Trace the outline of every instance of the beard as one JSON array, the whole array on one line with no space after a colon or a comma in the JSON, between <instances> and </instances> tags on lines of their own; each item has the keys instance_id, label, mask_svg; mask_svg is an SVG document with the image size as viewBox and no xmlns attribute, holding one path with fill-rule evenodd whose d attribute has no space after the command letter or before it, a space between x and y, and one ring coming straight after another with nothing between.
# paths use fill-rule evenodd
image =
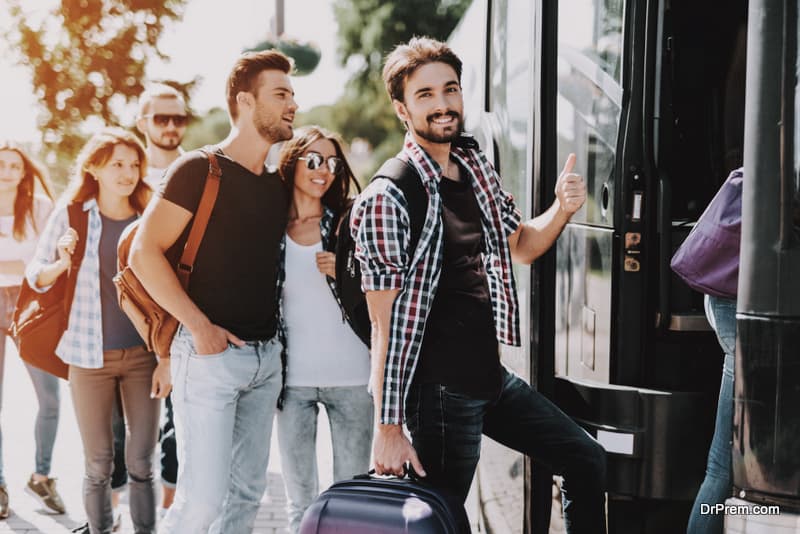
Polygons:
<instances>
[{"instance_id":1,"label":"beard","mask_svg":"<svg viewBox=\"0 0 800 534\"><path fill-rule=\"evenodd\" d=\"M412 126L416 135L432 143L450 143L458 139L463 132L463 121L460 114L454 111L443 113L437 113L426 116L424 128L418 128L412 122ZM437 127L432 121L443 116L449 116L455 118L455 128L450 132L438 133L433 130Z\"/></svg>"},{"instance_id":2,"label":"beard","mask_svg":"<svg viewBox=\"0 0 800 534\"><path fill-rule=\"evenodd\" d=\"M161 139L151 138L150 140L152 144L160 149L170 151L175 150L179 147L182 140L181 136L176 135L174 136L162 136Z\"/></svg>"},{"instance_id":3,"label":"beard","mask_svg":"<svg viewBox=\"0 0 800 534\"><path fill-rule=\"evenodd\" d=\"M254 118L254 125L257 131L262 138L272 143L275 143L288 140L292 138L293 134L292 126L284 124L281 117L274 121L266 120L257 115Z\"/></svg>"}]
</instances>

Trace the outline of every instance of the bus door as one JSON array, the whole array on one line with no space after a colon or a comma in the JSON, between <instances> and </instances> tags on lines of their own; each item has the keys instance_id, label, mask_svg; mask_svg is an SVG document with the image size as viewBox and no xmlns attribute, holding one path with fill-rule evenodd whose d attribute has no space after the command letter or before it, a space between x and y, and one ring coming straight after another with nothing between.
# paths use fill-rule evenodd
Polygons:
<instances>
[{"instance_id":1,"label":"bus door","mask_svg":"<svg viewBox=\"0 0 800 534\"><path fill-rule=\"evenodd\" d=\"M541 94L533 114L540 122L542 150L536 154L542 191L552 191L554 180L568 154L574 151L588 190L587 202L560 236L550 265L545 261L537 273L539 286L554 293L551 301L539 298L532 339L555 338L551 349L544 342L532 350L536 369L552 369L552 392L557 403L598 439L608 452L609 531L613 533L682 532L704 472L721 373L722 353L703 313L703 298L679 281L669 270L670 258L730 171L740 165L743 125L745 0L730 1L722 11L715 2L675 2L668 0L563 0L542 3ZM547 381L540 376L540 388L548 391Z\"/></svg>"}]
</instances>

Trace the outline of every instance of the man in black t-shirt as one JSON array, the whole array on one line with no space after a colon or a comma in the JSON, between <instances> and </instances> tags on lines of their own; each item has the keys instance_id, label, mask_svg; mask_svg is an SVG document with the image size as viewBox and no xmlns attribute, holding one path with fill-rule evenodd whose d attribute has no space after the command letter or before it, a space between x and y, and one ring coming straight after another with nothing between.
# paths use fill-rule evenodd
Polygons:
<instances>
[{"instance_id":1,"label":"man in black t-shirt","mask_svg":"<svg viewBox=\"0 0 800 534\"><path fill-rule=\"evenodd\" d=\"M279 246L287 221L288 193L277 175L266 170L263 164L271 144L291 138L293 117L297 107L288 74L292 66L286 56L274 51L243 54L229 76L226 91L232 125L231 135L214 149L222 171L219 192L191 274L188 291L183 290L173 269L184 245L203 190L208 169L208 157L197 151L185 154L170 167L158 195L148 207L131 248L130 264L146 289L181 325L171 347L172 394L180 464L175 499L158 531L169 534L219 532L230 534L250 532L266 485L266 472L274 411L281 386L280 343L277 338L276 280Z\"/></svg>"}]
</instances>

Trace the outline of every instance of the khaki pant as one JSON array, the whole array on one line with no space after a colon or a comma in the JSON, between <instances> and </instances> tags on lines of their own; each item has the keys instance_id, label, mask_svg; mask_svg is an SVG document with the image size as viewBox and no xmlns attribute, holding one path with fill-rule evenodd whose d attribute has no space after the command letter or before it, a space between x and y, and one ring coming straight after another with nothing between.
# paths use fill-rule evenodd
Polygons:
<instances>
[{"instance_id":1,"label":"khaki pant","mask_svg":"<svg viewBox=\"0 0 800 534\"><path fill-rule=\"evenodd\" d=\"M152 374L156 366L155 356L142 345L132 348L104 351L104 368L91 370L70 365L69 372L70 388L85 454L84 503L91 534L109 534L112 528L111 491L110 485L114 454L112 424L112 413L117 387L120 393L125 420L127 424L126 461L130 479L130 507L135 533L150 533L155 531L155 500L152 469L152 457L157 440L160 401L150 398Z\"/></svg>"}]
</instances>

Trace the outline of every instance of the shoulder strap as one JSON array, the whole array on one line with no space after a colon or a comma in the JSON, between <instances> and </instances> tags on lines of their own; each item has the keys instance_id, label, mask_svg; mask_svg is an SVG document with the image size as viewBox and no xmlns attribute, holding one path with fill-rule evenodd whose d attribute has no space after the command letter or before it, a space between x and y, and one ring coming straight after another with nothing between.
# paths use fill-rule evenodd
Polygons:
<instances>
[{"instance_id":1,"label":"shoulder strap","mask_svg":"<svg viewBox=\"0 0 800 534\"><path fill-rule=\"evenodd\" d=\"M202 240L219 191L221 172L216 156L211 147L205 147L201 149L209 159L209 168L203 192L183 251L177 267L177 275L184 290L188 289L189 277L193 268L199 246Z\"/></svg>"},{"instance_id":2,"label":"shoulder strap","mask_svg":"<svg viewBox=\"0 0 800 534\"><path fill-rule=\"evenodd\" d=\"M411 228L411 249L415 251L424 225L428 201L428 194L417 172L411 164L396 157L393 157L386 161L377 172L373 179L384 178L392 180L402 191L407 201Z\"/></svg>"},{"instance_id":3,"label":"shoulder strap","mask_svg":"<svg viewBox=\"0 0 800 534\"><path fill-rule=\"evenodd\" d=\"M69 227L74 228L78 234L78 238L75 250L71 258L71 266L67 277L63 302L67 318L69 318L76 288L78 272L85 254L88 231L88 212L84 210L82 202L75 202L68 205L67 210L68 215Z\"/></svg>"}]
</instances>

